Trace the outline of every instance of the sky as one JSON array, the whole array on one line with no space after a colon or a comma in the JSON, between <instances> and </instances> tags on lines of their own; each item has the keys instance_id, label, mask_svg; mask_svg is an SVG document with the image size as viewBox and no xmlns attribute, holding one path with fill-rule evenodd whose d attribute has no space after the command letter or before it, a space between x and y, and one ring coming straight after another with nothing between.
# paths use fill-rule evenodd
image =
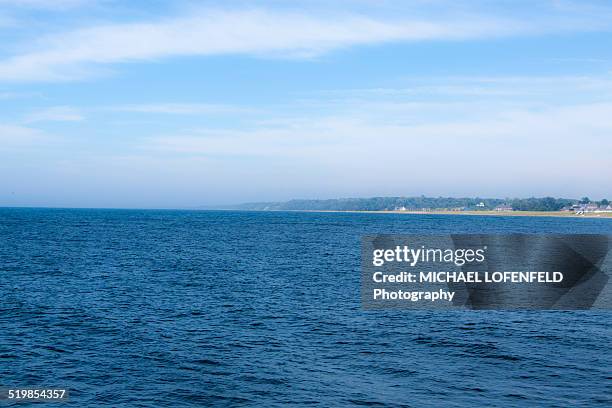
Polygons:
<instances>
[{"instance_id":1,"label":"sky","mask_svg":"<svg viewBox=\"0 0 612 408\"><path fill-rule=\"evenodd\" d=\"M583 197L612 199L612 5L610 1L533 0L501 1L455 0L222 1L0 0L0 206L151 208L187 208L258 201L377 196Z\"/></svg>"}]
</instances>

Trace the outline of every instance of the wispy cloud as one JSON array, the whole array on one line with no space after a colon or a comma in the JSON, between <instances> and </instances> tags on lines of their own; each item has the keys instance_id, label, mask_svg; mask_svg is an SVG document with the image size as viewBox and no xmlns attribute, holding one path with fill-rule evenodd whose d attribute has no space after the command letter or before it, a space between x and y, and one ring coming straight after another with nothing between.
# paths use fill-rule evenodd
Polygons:
<instances>
[{"instance_id":1,"label":"wispy cloud","mask_svg":"<svg viewBox=\"0 0 612 408\"><path fill-rule=\"evenodd\" d=\"M499 194L495 186L504 185L505 194L579 194L586 189L592 193L603 196L609 193L606 189L612 182L612 173L608 172L612 140L608 137L612 129L612 103L600 103L551 108L534 112L526 110L501 111L493 115L443 121L432 120L426 123L400 124L373 121L352 115L314 118L308 117L287 121L285 125L255 127L248 129L220 131L216 129L205 129L198 133L186 133L153 137L143 141L142 151L154 157L166 158L243 160L242 171L264 169L269 173L254 183L270 183L270 192L281 185L298 190L294 184L316 185L320 192L327 185L335 195L352 191L366 194L364 189L384 183L381 189L370 190L375 194L400 194L409 188L408 193L451 194L482 194L488 191ZM598 175L596 179L585 180L581 168ZM275 168L286 168L287 175L273 174Z\"/></svg>"},{"instance_id":2,"label":"wispy cloud","mask_svg":"<svg viewBox=\"0 0 612 408\"><path fill-rule=\"evenodd\" d=\"M27 115L24 121L26 123L43 122L52 121L69 122L80 121L84 119L81 113L77 109L67 106L57 106L53 107L50 107L35 111Z\"/></svg>"},{"instance_id":3,"label":"wispy cloud","mask_svg":"<svg viewBox=\"0 0 612 408\"><path fill-rule=\"evenodd\" d=\"M228 105L214 104L190 103L158 103L156 104L136 104L115 106L106 108L108 110L120 112L126 112L152 114L189 115L223 114L242 113L253 112L254 108L246 108Z\"/></svg>"},{"instance_id":4,"label":"wispy cloud","mask_svg":"<svg viewBox=\"0 0 612 408\"><path fill-rule=\"evenodd\" d=\"M487 39L502 36L546 33L570 30L610 30L612 26L609 22L612 12L607 7L595 14L587 7L573 6L571 14L545 13L536 17L458 12L449 12L434 16L405 12L392 15L363 14L358 12L332 10L325 13L307 8L299 12L281 9L217 10L210 9L194 11L185 16L147 21L96 25L43 36L32 42L20 45L22 52L9 55L0 61L0 81L57 81L78 79L106 71L108 64L142 61L158 61L165 58L180 56L201 56L227 54L301 58L317 56L336 49L354 46L396 42L447 40ZM28 0L23 4L41 7L68 7L82 4L84 0L66 0L55 2Z\"/></svg>"},{"instance_id":5,"label":"wispy cloud","mask_svg":"<svg viewBox=\"0 0 612 408\"><path fill-rule=\"evenodd\" d=\"M347 156L354 162L355 157L346 153L355 147L366 146L362 151L364 161L370 155L381 148L394 157L396 152L402 157L416 145L429 147L418 151L442 150L441 141L453 146L457 143L463 144L462 151L480 153L488 149L481 144L502 145L513 145L517 151L524 151L524 143L539 142L530 154L541 154L544 146L557 151L569 149L577 153L582 149L595 156L590 143L599 143L600 148L605 146L612 149L612 144L607 135L612 129L612 123L608 119L612 112L612 103L591 103L561 107L551 107L542 111L516 110L502 110L489 117L480 116L458 120L433 120L426 123L396 124L373 120L351 114L319 117L315 120L311 117L295 118L249 129L235 130L203 129L196 133L161 136L150 138L146 148L192 154L228 155L301 156L312 154L322 154L337 157ZM338 147L338 151L325 150L331 146ZM383 149L386 146L393 146L392 150ZM577 134L582 136L574 143Z\"/></svg>"},{"instance_id":6,"label":"wispy cloud","mask_svg":"<svg viewBox=\"0 0 612 408\"><path fill-rule=\"evenodd\" d=\"M41 95L37 93L25 92L6 92L0 91L0 100L16 99L27 98L40 97Z\"/></svg>"},{"instance_id":7,"label":"wispy cloud","mask_svg":"<svg viewBox=\"0 0 612 408\"><path fill-rule=\"evenodd\" d=\"M606 75L524 76L491 76L417 77L405 78L402 82L407 84L401 87L385 88L367 88L318 91L318 95L332 97L359 98L363 99L372 98L412 98L425 96L436 98L458 96L473 97L477 98L489 96L495 97L502 96L510 97L515 96L525 98L563 93L574 94L596 93L601 96L611 95L612 89L612 72Z\"/></svg>"},{"instance_id":8,"label":"wispy cloud","mask_svg":"<svg viewBox=\"0 0 612 408\"><path fill-rule=\"evenodd\" d=\"M120 62L149 61L175 56L237 54L307 57L321 54L337 48L398 41L453 40L489 37L529 31L521 22L492 17L476 16L459 19L439 19L375 18L352 14L326 16L271 10L225 11L206 10L191 16L149 22L101 25L44 37L24 48L29 50L0 61L0 81L70 80L90 75L96 66Z\"/></svg>"},{"instance_id":9,"label":"wispy cloud","mask_svg":"<svg viewBox=\"0 0 612 408\"><path fill-rule=\"evenodd\" d=\"M83 6L88 4L90 5L96 1L92 0L0 0L0 6L25 8L40 9L65 9Z\"/></svg>"}]
</instances>

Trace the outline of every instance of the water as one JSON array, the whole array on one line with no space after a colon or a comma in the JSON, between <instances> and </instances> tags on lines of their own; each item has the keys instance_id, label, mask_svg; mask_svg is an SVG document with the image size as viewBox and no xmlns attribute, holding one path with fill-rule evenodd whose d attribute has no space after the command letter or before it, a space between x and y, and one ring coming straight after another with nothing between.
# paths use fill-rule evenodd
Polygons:
<instances>
[{"instance_id":1,"label":"water","mask_svg":"<svg viewBox=\"0 0 612 408\"><path fill-rule=\"evenodd\" d=\"M353 406L610 406L612 390L612 312L459 312L361 311L359 301L359 238L366 233L479 232L612 233L612 220L555 218L364 214L13 209L0 209L0 386L56 386L70 389L70 406L165 406L292 405Z\"/></svg>"}]
</instances>

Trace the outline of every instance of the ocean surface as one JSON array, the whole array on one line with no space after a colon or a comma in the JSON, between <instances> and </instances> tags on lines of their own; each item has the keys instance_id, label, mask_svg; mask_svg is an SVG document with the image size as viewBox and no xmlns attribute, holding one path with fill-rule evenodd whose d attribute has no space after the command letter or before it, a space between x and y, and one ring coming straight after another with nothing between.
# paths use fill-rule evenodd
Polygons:
<instances>
[{"instance_id":1,"label":"ocean surface","mask_svg":"<svg viewBox=\"0 0 612 408\"><path fill-rule=\"evenodd\" d=\"M360 236L375 233L612 233L612 219L322 213L37 209L0 209L0 387L44 386L70 389L69 406L149 407L318 405L323 406L597 406L612 407L612 312L364 311L360 309Z\"/></svg>"}]
</instances>

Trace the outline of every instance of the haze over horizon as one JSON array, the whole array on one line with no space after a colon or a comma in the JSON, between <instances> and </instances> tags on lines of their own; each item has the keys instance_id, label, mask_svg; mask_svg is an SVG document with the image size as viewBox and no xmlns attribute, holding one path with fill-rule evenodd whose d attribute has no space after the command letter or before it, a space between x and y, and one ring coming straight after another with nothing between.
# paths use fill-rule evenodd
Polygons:
<instances>
[{"instance_id":1,"label":"haze over horizon","mask_svg":"<svg viewBox=\"0 0 612 408\"><path fill-rule=\"evenodd\" d=\"M609 199L612 180L612 4L604 1L525 1L494 3L483 1L344 1L331 5L323 1L143 2L124 3L110 0L0 0L0 206L176 208L309 198L408 196L555 197Z\"/></svg>"}]
</instances>

